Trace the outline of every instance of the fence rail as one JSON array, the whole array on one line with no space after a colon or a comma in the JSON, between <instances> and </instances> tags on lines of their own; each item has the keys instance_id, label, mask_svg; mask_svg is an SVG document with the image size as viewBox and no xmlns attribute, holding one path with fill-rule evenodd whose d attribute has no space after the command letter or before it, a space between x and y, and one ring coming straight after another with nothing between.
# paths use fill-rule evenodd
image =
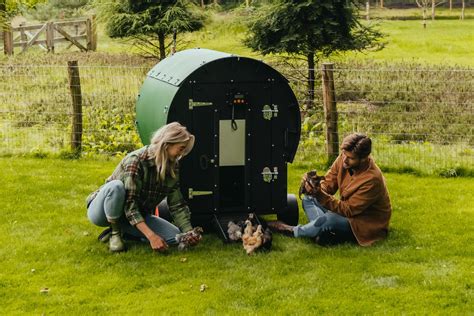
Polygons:
<instances>
[{"instance_id":1,"label":"fence rail","mask_svg":"<svg viewBox=\"0 0 474 316\"><path fill-rule=\"evenodd\" d=\"M20 47L22 53L31 47L35 45L48 52L54 53L55 49L55 43L66 42L71 43L67 48L74 46L78 47L82 51L95 51L97 47L97 39L95 21L95 16L69 21L51 21L40 24L22 25L16 27L8 26L3 30L3 45L5 54L10 56L14 54L16 47Z\"/></svg>"},{"instance_id":2,"label":"fence rail","mask_svg":"<svg viewBox=\"0 0 474 316\"><path fill-rule=\"evenodd\" d=\"M388 169L420 170L424 173L457 172L464 170L474 170L474 70L412 69L355 68L336 64L332 69L325 67L317 70L321 77L315 79L315 108L309 110L303 119L301 140L296 159L298 163L311 164L324 162L337 154L338 144L346 134L354 132L367 133L374 141L374 156L380 165ZM20 65L2 65L0 69L0 154L48 153L80 148L85 155L93 153L123 154L141 145L135 128L135 99L149 67L109 66L82 66ZM305 80L289 80L302 106L308 97ZM290 79L296 76L295 69L278 69ZM82 105L80 116L78 110L78 94ZM73 68L80 71L80 75L70 73Z\"/></svg>"}]
</instances>

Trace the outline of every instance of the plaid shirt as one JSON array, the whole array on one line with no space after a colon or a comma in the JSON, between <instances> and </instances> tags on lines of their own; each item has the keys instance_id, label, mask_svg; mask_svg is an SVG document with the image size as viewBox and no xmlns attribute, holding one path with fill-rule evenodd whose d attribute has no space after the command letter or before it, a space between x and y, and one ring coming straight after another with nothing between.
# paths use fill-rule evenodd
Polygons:
<instances>
[{"instance_id":1,"label":"plaid shirt","mask_svg":"<svg viewBox=\"0 0 474 316\"><path fill-rule=\"evenodd\" d=\"M143 214L148 213L152 214L157 206L166 197L169 209L175 225L179 227L181 231L186 232L192 229L190 218L191 216L190 211L180 191L179 178L179 170L175 168L176 179L167 174L163 182L158 176L154 156L148 151L149 145L130 153L121 161L112 174L106 181L119 180L124 183L126 193L124 209L127 220L133 225L144 221Z\"/></svg>"}]
</instances>

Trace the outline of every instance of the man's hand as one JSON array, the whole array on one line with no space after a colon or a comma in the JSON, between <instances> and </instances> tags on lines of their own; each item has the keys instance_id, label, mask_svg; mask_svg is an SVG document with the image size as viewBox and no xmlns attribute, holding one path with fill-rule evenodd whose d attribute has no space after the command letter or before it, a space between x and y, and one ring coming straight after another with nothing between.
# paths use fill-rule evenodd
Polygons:
<instances>
[{"instance_id":1,"label":"man's hand","mask_svg":"<svg viewBox=\"0 0 474 316\"><path fill-rule=\"evenodd\" d=\"M305 189L308 194L313 196L320 192L321 188L320 184L318 182L317 185L314 187L313 187L308 179L308 175L304 173L303 177L304 185Z\"/></svg>"},{"instance_id":2,"label":"man's hand","mask_svg":"<svg viewBox=\"0 0 474 316\"><path fill-rule=\"evenodd\" d=\"M153 234L148 237L150 244L151 248L156 251L162 252L167 250L168 249L168 245L160 236L156 234Z\"/></svg>"}]
</instances>

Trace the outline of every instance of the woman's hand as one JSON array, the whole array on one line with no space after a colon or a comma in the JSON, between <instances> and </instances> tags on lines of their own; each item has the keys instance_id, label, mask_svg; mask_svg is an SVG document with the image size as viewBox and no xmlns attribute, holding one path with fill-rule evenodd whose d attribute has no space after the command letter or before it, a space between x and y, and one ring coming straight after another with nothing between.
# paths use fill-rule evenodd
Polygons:
<instances>
[{"instance_id":1,"label":"woman's hand","mask_svg":"<svg viewBox=\"0 0 474 316\"><path fill-rule=\"evenodd\" d=\"M153 234L148 237L148 238L151 248L156 251L162 252L167 250L168 249L168 245L160 236L156 234Z\"/></svg>"},{"instance_id":2,"label":"woman's hand","mask_svg":"<svg viewBox=\"0 0 474 316\"><path fill-rule=\"evenodd\" d=\"M145 222L141 222L137 224L136 223L136 228L143 233L144 236L149 240L151 248L156 251L158 251L162 252L167 250L168 246L166 242L158 235L148 227L148 226Z\"/></svg>"},{"instance_id":3,"label":"woman's hand","mask_svg":"<svg viewBox=\"0 0 474 316\"><path fill-rule=\"evenodd\" d=\"M198 244L202 238L200 234L198 234L190 236L188 240L188 244L191 246L194 246Z\"/></svg>"}]
</instances>

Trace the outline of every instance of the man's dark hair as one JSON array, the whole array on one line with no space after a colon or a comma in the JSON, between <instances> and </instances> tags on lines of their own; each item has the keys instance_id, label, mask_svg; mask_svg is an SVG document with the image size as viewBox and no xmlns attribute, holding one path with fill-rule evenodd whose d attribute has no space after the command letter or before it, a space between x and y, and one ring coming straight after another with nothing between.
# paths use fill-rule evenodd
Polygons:
<instances>
[{"instance_id":1,"label":"man's dark hair","mask_svg":"<svg viewBox=\"0 0 474 316\"><path fill-rule=\"evenodd\" d=\"M360 158L364 158L368 156L371 152L371 139L365 135L359 133L355 133L345 137L341 145L341 149L351 152L358 156Z\"/></svg>"}]
</instances>

